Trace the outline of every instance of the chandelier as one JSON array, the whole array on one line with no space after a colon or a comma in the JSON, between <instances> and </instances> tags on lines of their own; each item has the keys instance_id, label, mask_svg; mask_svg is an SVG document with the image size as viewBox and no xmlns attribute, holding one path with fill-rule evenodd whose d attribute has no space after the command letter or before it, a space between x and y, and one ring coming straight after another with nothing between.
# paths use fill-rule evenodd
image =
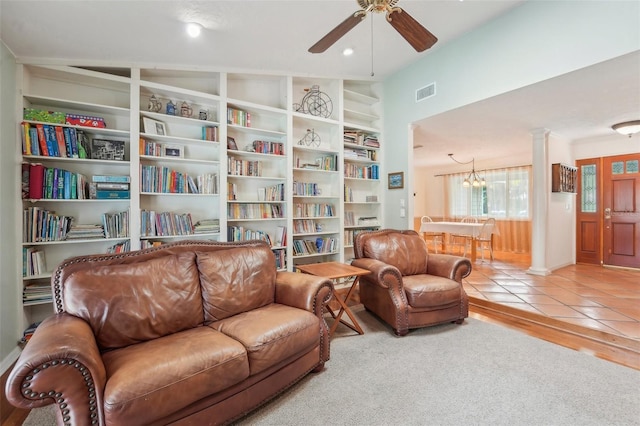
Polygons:
<instances>
[{"instance_id":1,"label":"chandelier","mask_svg":"<svg viewBox=\"0 0 640 426\"><path fill-rule=\"evenodd\" d=\"M459 164L467 164L472 163L472 170L464 180L462 185L466 188L471 186L475 187L486 186L486 182L484 178L479 176L475 170L475 158L467 162L461 162L453 158L453 154L448 154L449 157L455 162Z\"/></svg>"}]
</instances>

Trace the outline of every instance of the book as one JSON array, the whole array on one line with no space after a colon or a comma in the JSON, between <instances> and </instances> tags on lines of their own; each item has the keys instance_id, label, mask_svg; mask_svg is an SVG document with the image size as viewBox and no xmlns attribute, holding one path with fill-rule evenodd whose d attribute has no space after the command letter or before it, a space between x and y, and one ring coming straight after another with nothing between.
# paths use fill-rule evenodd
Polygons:
<instances>
[{"instance_id":1,"label":"book","mask_svg":"<svg viewBox=\"0 0 640 426\"><path fill-rule=\"evenodd\" d=\"M94 199L130 199L130 191L118 190L96 190Z\"/></svg>"},{"instance_id":2,"label":"book","mask_svg":"<svg viewBox=\"0 0 640 426\"><path fill-rule=\"evenodd\" d=\"M93 176L92 177L92 182L96 182L97 183L102 182L125 183L129 183L130 181L130 176L126 175L95 175Z\"/></svg>"},{"instance_id":3,"label":"book","mask_svg":"<svg viewBox=\"0 0 640 426\"><path fill-rule=\"evenodd\" d=\"M130 190L130 184L128 183L110 182L94 182L97 190L123 190L127 191Z\"/></svg>"},{"instance_id":4,"label":"book","mask_svg":"<svg viewBox=\"0 0 640 426\"><path fill-rule=\"evenodd\" d=\"M47 145L43 124L36 124L37 136L38 143L40 154L40 155L45 156L49 156L51 155Z\"/></svg>"},{"instance_id":5,"label":"book","mask_svg":"<svg viewBox=\"0 0 640 426\"><path fill-rule=\"evenodd\" d=\"M33 199L43 199L44 179L44 168L43 164L39 163L30 164L29 177L29 194L28 198Z\"/></svg>"},{"instance_id":6,"label":"book","mask_svg":"<svg viewBox=\"0 0 640 426\"><path fill-rule=\"evenodd\" d=\"M54 129L57 142L57 146L60 158L61 157L68 157L66 146L66 141L63 128L59 126L55 126Z\"/></svg>"}]
</instances>

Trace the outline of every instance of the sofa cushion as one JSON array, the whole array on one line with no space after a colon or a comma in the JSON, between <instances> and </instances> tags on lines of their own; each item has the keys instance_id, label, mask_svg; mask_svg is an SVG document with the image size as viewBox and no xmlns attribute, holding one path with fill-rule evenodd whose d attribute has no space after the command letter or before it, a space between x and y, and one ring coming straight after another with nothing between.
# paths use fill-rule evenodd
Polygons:
<instances>
[{"instance_id":1,"label":"sofa cushion","mask_svg":"<svg viewBox=\"0 0 640 426\"><path fill-rule=\"evenodd\" d=\"M405 235L398 233L391 233L383 235L379 235L374 238L366 239L363 248L363 257L377 259L383 262L394 266L399 269L400 273L404 276L408 275L423 274L427 272L427 257L428 257L426 245L423 239L416 235Z\"/></svg>"},{"instance_id":2,"label":"sofa cushion","mask_svg":"<svg viewBox=\"0 0 640 426\"><path fill-rule=\"evenodd\" d=\"M276 276L275 259L269 247L265 246L236 248L211 252L197 252L197 264L200 276L205 321L216 321L272 303L275 297L275 280Z\"/></svg>"},{"instance_id":3,"label":"sofa cushion","mask_svg":"<svg viewBox=\"0 0 640 426\"><path fill-rule=\"evenodd\" d=\"M242 343L247 350L251 374L256 374L290 357L304 354L318 344L320 326L318 317L307 311L275 303L264 307L240 314L211 324L210 326Z\"/></svg>"},{"instance_id":4,"label":"sofa cushion","mask_svg":"<svg viewBox=\"0 0 640 426\"><path fill-rule=\"evenodd\" d=\"M85 320L91 325L99 345L103 349L118 348L137 343L146 341L201 325L204 320L198 273L193 252L186 252L136 263L99 266L74 272L65 282L64 294L66 311Z\"/></svg>"},{"instance_id":5,"label":"sofa cushion","mask_svg":"<svg viewBox=\"0 0 640 426\"><path fill-rule=\"evenodd\" d=\"M104 392L104 401L106 424L148 424L165 417L207 396L214 394L242 381L249 376L249 367L245 348L240 343L209 327L202 326L164 337L108 352L103 355L107 376L107 382Z\"/></svg>"},{"instance_id":6,"label":"sofa cushion","mask_svg":"<svg viewBox=\"0 0 640 426\"><path fill-rule=\"evenodd\" d=\"M423 274L408 276L403 277L403 285L407 300L409 305L414 308L433 308L431 307L445 308L449 304L459 304L461 297L461 286L457 281L442 277Z\"/></svg>"}]
</instances>

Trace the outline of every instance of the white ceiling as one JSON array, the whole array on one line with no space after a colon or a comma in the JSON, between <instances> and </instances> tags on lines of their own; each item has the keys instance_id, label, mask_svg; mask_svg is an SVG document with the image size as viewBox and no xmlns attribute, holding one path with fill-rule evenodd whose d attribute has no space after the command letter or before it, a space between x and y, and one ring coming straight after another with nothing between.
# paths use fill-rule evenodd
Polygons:
<instances>
[{"instance_id":1,"label":"white ceiling","mask_svg":"<svg viewBox=\"0 0 640 426\"><path fill-rule=\"evenodd\" d=\"M0 37L18 59L46 58L71 64L125 66L130 65L235 70L258 70L265 72L361 79L373 79L380 80L515 7L525 0L458 0L426 1L400 0L398 5L438 37L439 41L429 50L418 54L386 21L382 14L371 14L323 54L308 54L307 49L352 13L360 8L355 0L223 1L124 1L0 0ZM424 147L414 150L416 164L443 165L452 163L446 154L451 152L464 161L501 152L504 156L530 158L530 129L543 127L569 139L589 138L611 134L610 126L616 122L640 118L640 53L631 55L420 121L415 141ZM185 35L183 24L190 21L198 22L205 28L201 37L194 40ZM345 47L353 47L357 53L345 58L341 53Z\"/></svg>"}]
</instances>

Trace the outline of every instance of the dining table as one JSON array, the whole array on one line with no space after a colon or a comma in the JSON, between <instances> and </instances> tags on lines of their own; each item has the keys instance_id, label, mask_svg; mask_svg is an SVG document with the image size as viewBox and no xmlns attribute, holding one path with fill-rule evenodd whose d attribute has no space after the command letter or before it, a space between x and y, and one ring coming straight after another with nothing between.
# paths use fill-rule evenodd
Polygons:
<instances>
[{"instance_id":1,"label":"dining table","mask_svg":"<svg viewBox=\"0 0 640 426\"><path fill-rule=\"evenodd\" d=\"M439 233L463 235L468 235L471 239L471 261L475 263L477 256L477 246L476 241L479 236L484 224L482 223L446 221L439 221L434 222L426 222L422 223L419 232L424 233L428 232L433 233ZM441 238L441 244L442 252L446 254L446 245L445 238ZM497 227L493 226L491 230L491 236L500 235Z\"/></svg>"}]
</instances>

